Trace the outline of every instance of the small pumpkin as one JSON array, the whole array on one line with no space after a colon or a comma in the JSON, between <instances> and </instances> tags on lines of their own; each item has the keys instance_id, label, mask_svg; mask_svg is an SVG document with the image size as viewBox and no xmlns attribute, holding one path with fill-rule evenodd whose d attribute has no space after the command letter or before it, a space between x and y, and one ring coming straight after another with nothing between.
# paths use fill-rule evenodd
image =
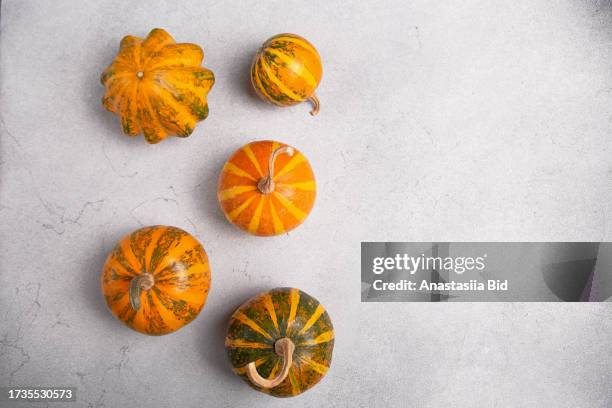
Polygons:
<instances>
[{"instance_id":1,"label":"small pumpkin","mask_svg":"<svg viewBox=\"0 0 612 408\"><path fill-rule=\"evenodd\" d=\"M141 133L149 143L157 143L171 135L186 137L192 133L198 121L204 120L208 115L207 95L214 83L214 72L200 66L204 56L202 49L196 44L178 43L163 29L156 28L144 39L128 35L122 39L118 54L112 64L102 72L101 81L106 90L102 102L106 109L120 116L123 132L133 137Z\"/></svg>"},{"instance_id":2,"label":"small pumpkin","mask_svg":"<svg viewBox=\"0 0 612 408\"><path fill-rule=\"evenodd\" d=\"M234 153L224 166L219 179L217 196L221 207L227 219L241 229L252 234L262 236L278 235L292 230L304 221L313 207L316 195L316 185L313 172L307 158L295 148L276 141L255 141L244 146Z\"/></svg>"},{"instance_id":3,"label":"small pumpkin","mask_svg":"<svg viewBox=\"0 0 612 408\"><path fill-rule=\"evenodd\" d=\"M253 61L251 69L251 81L258 95L268 102L280 106L291 106L308 100L314 105L310 115L316 115L320 108L320 103L315 91L322 79L322 65L320 55L314 46L304 38L294 34L279 34L268 39L259 49Z\"/></svg>"},{"instance_id":4,"label":"small pumpkin","mask_svg":"<svg viewBox=\"0 0 612 408\"><path fill-rule=\"evenodd\" d=\"M327 372L331 364L334 342L334 332L331 320L325 309L315 298L296 288L278 288L259 294L242 305L234 312L230 320L225 344L234 372L243 378L253 388L277 397L288 397L297 395L309 389L319 382Z\"/></svg>"},{"instance_id":5,"label":"small pumpkin","mask_svg":"<svg viewBox=\"0 0 612 408\"><path fill-rule=\"evenodd\" d=\"M190 234L178 228L169 226L150 226L135 231L125 237L115 246L105 263L102 275L102 290L108 306L117 318L136 331L150 335L164 335L175 331L194 320L205 305L210 285L211 273L206 252L200 243Z\"/></svg>"}]
</instances>

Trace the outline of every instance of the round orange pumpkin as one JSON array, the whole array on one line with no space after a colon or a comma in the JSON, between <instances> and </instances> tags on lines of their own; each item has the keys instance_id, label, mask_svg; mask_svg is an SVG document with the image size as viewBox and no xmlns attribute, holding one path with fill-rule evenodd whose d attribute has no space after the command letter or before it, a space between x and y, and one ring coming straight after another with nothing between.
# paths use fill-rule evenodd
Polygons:
<instances>
[{"instance_id":1,"label":"round orange pumpkin","mask_svg":"<svg viewBox=\"0 0 612 408\"><path fill-rule=\"evenodd\" d=\"M122 239L116 246L108 257L102 273L102 290L108 306L115 316L136 331L150 335L163 335L176 331L196 318L204 306L209 291L211 275L207 255L201 244L190 234L178 228L169 226L149 226L133 232Z\"/></svg>"},{"instance_id":2,"label":"round orange pumpkin","mask_svg":"<svg viewBox=\"0 0 612 408\"><path fill-rule=\"evenodd\" d=\"M198 121L204 120L208 115L207 95L214 83L213 72L200 66L204 56L202 49L197 44L177 43L164 29L153 29L145 40L132 36L127 36L122 39L118 55L112 64L103 71L101 81L106 90L102 102L106 109L120 116L124 133L134 137L141 132L149 143L157 143L171 135L186 137L192 133Z\"/></svg>"},{"instance_id":3,"label":"round orange pumpkin","mask_svg":"<svg viewBox=\"0 0 612 408\"><path fill-rule=\"evenodd\" d=\"M251 69L251 82L258 95L265 100L278 106L290 106L308 100L314 105L310 113L315 116L318 112L320 107L319 100L315 93L322 77L322 65L320 55L314 46L304 38L294 34L279 34L268 39L258 51L253 61Z\"/></svg>"},{"instance_id":4,"label":"round orange pumpkin","mask_svg":"<svg viewBox=\"0 0 612 408\"><path fill-rule=\"evenodd\" d=\"M278 235L292 230L304 221L313 207L316 195L316 185L313 172L307 158L295 148L276 141L257 141L248 144L237 150L225 164L220 175L217 196L224 214L229 221L243 230L255 235L264 236Z\"/></svg>"}]
</instances>

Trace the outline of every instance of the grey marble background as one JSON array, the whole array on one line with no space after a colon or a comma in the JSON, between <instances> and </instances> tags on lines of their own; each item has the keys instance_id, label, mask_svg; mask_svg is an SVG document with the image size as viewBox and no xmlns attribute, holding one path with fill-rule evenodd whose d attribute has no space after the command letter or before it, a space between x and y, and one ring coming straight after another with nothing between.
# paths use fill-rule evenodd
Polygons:
<instances>
[{"instance_id":1,"label":"grey marble background","mask_svg":"<svg viewBox=\"0 0 612 408\"><path fill-rule=\"evenodd\" d=\"M0 80L0 385L77 385L79 401L67 407L235 407L239 406L428 407L610 407L612 403L612 304L360 304L360 241L612 240L612 7L609 1L364 1L348 4L339 1L211 2L201 1L1 1ZM172 139L155 146L122 135L116 117L101 108L100 71L112 61L123 34L146 35L153 27L165 27L178 41L199 43L206 50L205 65L215 71L217 82L210 95L210 117L186 140ZM107 311L98 285L105 256L120 237L139 226L160 223L175 225L193 232L203 243L212 261L212 289L206 308L194 323L172 335L150 339L123 326ZM253 391L232 374L223 347L225 324L234 307L259 291L281 285L297 286L325 303L338 332L333 365L325 380L311 391L291 400L277 400ZM225 222L215 198L217 176L228 155L247 141L271 137L295 145L310 158L320 188L314 211L304 225L287 236L263 239L246 235ZM318 91L323 108L318 118L309 117L307 105L282 110L260 102L249 88L248 67L254 51L268 36L287 31L303 34L319 48L324 61L324 79Z\"/></svg>"}]
</instances>

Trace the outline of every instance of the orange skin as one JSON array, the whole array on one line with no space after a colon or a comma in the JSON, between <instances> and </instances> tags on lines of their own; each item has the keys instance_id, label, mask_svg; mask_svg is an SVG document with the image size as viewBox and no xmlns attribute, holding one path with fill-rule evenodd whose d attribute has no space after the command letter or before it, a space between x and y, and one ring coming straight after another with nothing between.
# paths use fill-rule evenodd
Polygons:
<instances>
[{"instance_id":1,"label":"orange skin","mask_svg":"<svg viewBox=\"0 0 612 408\"><path fill-rule=\"evenodd\" d=\"M291 106L309 100L313 103L314 108L310 113L314 115L319 111L319 100L314 93L323 76L321 58L315 47L306 39L294 34L284 33L269 38L259 49L253 61L251 69L251 82L258 95L265 100L278 106Z\"/></svg>"},{"instance_id":2,"label":"orange skin","mask_svg":"<svg viewBox=\"0 0 612 408\"><path fill-rule=\"evenodd\" d=\"M262 193L258 187L259 181L268 174L270 157L275 150L288 146L279 142L269 141L255 141L244 146L234 153L224 166L219 179L217 198L227 219L242 230L258 236L269 236L283 234L295 228L303 222L312 209L316 195L316 186L313 170L305 157L295 148L293 156L286 154L278 154L274 163L274 190L268 194Z\"/></svg>"},{"instance_id":3,"label":"orange skin","mask_svg":"<svg viewBox=\"0 0 612 408\"><path fill-rule=\"evenodd\" d=\"M206 253L200 243L188 233L175 227L152 226L137 230L123 238L116 246L107 259L102 274L102 290L108 306L112 313L120 320L136 331L150 335L162 335L174 332L195 319L204 306L209 290L211 273ZM153 277L154 283L150 289L141 291L139 296L140 308L135 310L130 301L130 285L134 279L143 273L150 273Z\"/></svg>"},{"instance_id":4,"label":"orange skin","mask_svg":"<svg viewBox=\"0 0 612 408\"><path fill-rule=\"evenodd\" d=\"M202 49L197 44L177 43L165 30L157 28L151 31L146 39L130 36L123 37L119 51L113 63L104 70L101 76L101 81L105 88L105 94L102 101L104 107L119 116L124 133L134 137L141 133L149 143L157 143L171 135L186 137L192 133L198 121L204 120L209 114L207 96L214 83L214 76L213 72L201 66L204 56Z\"/></svg>"}]
</instances>

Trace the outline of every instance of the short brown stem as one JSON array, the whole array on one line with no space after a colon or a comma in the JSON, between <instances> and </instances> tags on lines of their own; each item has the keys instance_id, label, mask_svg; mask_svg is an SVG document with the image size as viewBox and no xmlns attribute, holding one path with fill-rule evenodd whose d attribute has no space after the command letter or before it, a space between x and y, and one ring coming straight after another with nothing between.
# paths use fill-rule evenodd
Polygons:
<instances>
[{"instance_id":1,"label":"short brown stem","mask_svg":"<svg viewBox=\"0 0 612 408\"><path fill-rule=\"evenodd\" d=\"M268 171L268 175L260 179L257 185L260 192L264 194L269 194L273 192L275 187L274 178L274 166L276 159L279 154L286 154L293 157L294 152L293 148L289 146L285 146L275 150L270 157L269 162Z\"/></svg>"},{"instance_id":2,"label":"short brown stem","mask_svg":"<svg viewBox=\"0 0 612 408\"><path fill-rule=\"evenodd\" d=\"M268 379L264 378L258 373L256 365L254 362L250 362L246 367L247 376L252 383L262 388L266 388L267 389L275 387L282 383L288 375L293 361L293 354L295 349L295 345L289 338L285 337L276 341L274 345L275 353L283 358L283 361L281 369L273 379Z\"/></svg>"},{"instance_id":3,"label":"short brown stem","mask_svg":"<svg viewBox=\"0 0 612 408\"><path fill-rule=\"evenodd\" d=\"M313 109L309 113L313 116L317 115L320 109L320 102L316 94L314 92L308 99L312 104L313 105Z\"/></svg>"},{"instance_id":4,"label":"short brown stem","mask_svg":"<svg viewBox=\"0 0 612 408\"><path fill-rule=\"evenodd\" d=\"M153 287L154 283L154 278L152 274L144 272L139 275L133 278L130 283L129 293L129 297L130 303L133 309L137 311L139 310L141 305L140 301L140 297L142 290L148 291Z\"/></svg>"}]
</instances>

